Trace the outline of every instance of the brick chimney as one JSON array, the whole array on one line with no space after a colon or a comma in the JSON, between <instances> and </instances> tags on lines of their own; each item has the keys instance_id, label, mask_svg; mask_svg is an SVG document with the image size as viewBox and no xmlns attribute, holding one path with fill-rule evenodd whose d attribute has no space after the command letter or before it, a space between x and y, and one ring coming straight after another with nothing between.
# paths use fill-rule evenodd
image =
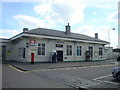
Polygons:
<instances>
[{"instance_id":1,"label":"brick chimney","mask_svg":"<svg viewBox=\"0 0 120 90\"><path fill-rule=\"evenodd\" d=\"M95 33L95 38L98 39L98 33Z\"/></svg>"},{"instance_id":2,"label":"brick chimney","mask_svg":"<svg viewBox=\"0 0 120 90\"><path fill-rule=\"evenodd\" d=\"M65 33L67 34L70 34L71 33L70 30L71 27L69 26L69 22L67 26L65 26L65 31L66 29Z\"/></svg>"},{"instance_id":3,"label":"brick chimney","mask_svg":"<svg viewBox=\"0 0 120 90\"><path fill-rule=\"evenodd\" d=\"M28 31L28 28L23 28L23 32Z\"/></svg>"}]
</instances>

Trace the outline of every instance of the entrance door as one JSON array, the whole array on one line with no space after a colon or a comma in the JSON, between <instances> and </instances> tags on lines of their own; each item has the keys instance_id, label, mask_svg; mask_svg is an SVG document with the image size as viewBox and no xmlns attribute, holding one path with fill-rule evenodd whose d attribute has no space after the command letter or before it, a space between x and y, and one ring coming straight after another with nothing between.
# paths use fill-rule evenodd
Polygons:
<instances>
[{"instance_id":1,"label":"entrance door","mask_svg":"<svg viewBox=\"0 0 120 90\"><path fill-rule=\"evenodd\" d=\"M6 59L6 46L2 46L2 61L5 61Z\"/></svg>"},{"instance_id":2,"label":"entrance door","mask_svg":"<svg viewBox=\"0 0 120 90\"><path fill-rule=\"evenodd\" d=\"M57 59L58 63L59 61L63 61L63 51L57 51Z\"/></svg>"}]
</instances>

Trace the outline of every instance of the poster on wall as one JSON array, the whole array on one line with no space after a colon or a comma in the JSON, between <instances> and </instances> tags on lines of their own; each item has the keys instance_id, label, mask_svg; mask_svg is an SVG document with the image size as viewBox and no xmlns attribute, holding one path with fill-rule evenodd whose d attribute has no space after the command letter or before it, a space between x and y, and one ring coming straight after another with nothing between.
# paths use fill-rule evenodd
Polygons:
<instances>
[{"instance_id":1,"label":"poster on wall","mask_svg":"<svg viewBox=\"0 0 120 90\"><path fill-rule=\"evenodd\" d=\"M95 57L98 57L98 51L95 51L94 53Z\"/></svg>"},{"instance_id":2,"label":"poster on wall","mask_svg":"<svg viewBox=\"0 0 120 90\"><path fill-rule=\"evenodd\" d=\"M29 45L31 46L35 46L36 44L36 40L34 39L29 39Z\"/></svg>"},{"instance_id":3,"label":"poster on wall","mask_svg":"<svg viewBox=\"0 0 120 90\"><path fill-rule=\"evenodd\" d=\"M10 55L11 53L11 51L9 50L7 50L7 55Z\"/></svg>"}]
</instances>

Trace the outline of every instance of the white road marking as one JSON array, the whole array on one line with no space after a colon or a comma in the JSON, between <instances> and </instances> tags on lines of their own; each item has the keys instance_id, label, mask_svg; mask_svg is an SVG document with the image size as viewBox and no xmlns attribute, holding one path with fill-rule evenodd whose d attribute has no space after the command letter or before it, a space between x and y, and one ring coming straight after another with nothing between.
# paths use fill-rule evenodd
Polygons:
<instances>
[{"instance_id":1,"label":"white road marking","mask_svg":"<svg viewBox=\"0 0 120 90\"><path fill-rule=\"evenodd\" d=\"M98 79L100 79L105 78L113 75L111 74L109 75L104 76L97 78L91 80L97 81L103 83L103 82L108 83L114 84L118 84L119 83L108 81L102 80L104 81Z\"/></svg>"},{"instance_id":2,"label":"white road marking","mask_svg":"<svg viewBox=\"0 0 120 90\"><path fill-rule=\"evenodd\" d=\"M96 81L101 82L101 83L105 82L106 83L117 84L118 86L118 83L109 81L105 81L99 80L93 80Z\"/></svg>"},{"instance_id":3,"label":"white road marking","mask_svg":"<svg viewBox=\"0 0 120 90\"><path fill-rule=\"evenodd\" d=\"M98 78L92 79L95 80L101 79L107 77L112 76L112 74L111 74L109 75L103 76Z\"/></svg>"}]
</instances>

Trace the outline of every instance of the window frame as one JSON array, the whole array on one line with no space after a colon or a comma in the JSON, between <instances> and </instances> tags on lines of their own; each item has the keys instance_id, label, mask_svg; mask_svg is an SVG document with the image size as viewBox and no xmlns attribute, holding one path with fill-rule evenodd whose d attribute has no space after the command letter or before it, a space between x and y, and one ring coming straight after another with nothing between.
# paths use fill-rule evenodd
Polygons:
<instances>
[{"instance_id":1,"label":"window frame","mask_svg":"<svg viewBox=\"0 0 120 90\"><path fill-rule=\"evenodd\" d=\"M37 51L37 55L41 56L45 56L46 54L46 50L45 45L46 47L45 43L38 43Z\"/></svg>"},{"instance_id":2,"label":"window frame","mask_svg":"<svg viewBox=\"0 0 120 90\"><path fill-rule=\"evenodd\" d=\"M92 58L93 54L93 46L89 46L88 48L91 54L90 55Z\"/></svg>"},{"instance_id":3,"label":"window frame","mask_svg":"<svg viewBox=\"0 0 120 90\"><path fill-rule=\"evenodd\" d=\"M82 46L78 45L76 48L76 55L78 56L82 56Z\"/></svg>"},{"instance_id":4,"label":"window frame","mask_svg":"<svg viewBox=\"0 0 120 90\"><path fill-rule=\"evenodd\" d=\"M56 43L56 46L54 47L59 48L63 48L63 44Z\"/></svg>"},{"instance_id":5,"label":"window frame","mask_svg":"<svg viewBox=\"0 0 120 90\"><path fill-rule=\"evenodd\" d=\"M101 47L99 47L99 56L103 56L103 48Z\"/></svg>"},{"instance_id":6,"label":"window frame","mask_svg":"<svg viewBox=\"0 0 120 90\"><path fill-rule=\"evenodd\" d=\"M72 45L66 45L66 55L68 56L72 56Z\"/></svg>"}]
</instances>

